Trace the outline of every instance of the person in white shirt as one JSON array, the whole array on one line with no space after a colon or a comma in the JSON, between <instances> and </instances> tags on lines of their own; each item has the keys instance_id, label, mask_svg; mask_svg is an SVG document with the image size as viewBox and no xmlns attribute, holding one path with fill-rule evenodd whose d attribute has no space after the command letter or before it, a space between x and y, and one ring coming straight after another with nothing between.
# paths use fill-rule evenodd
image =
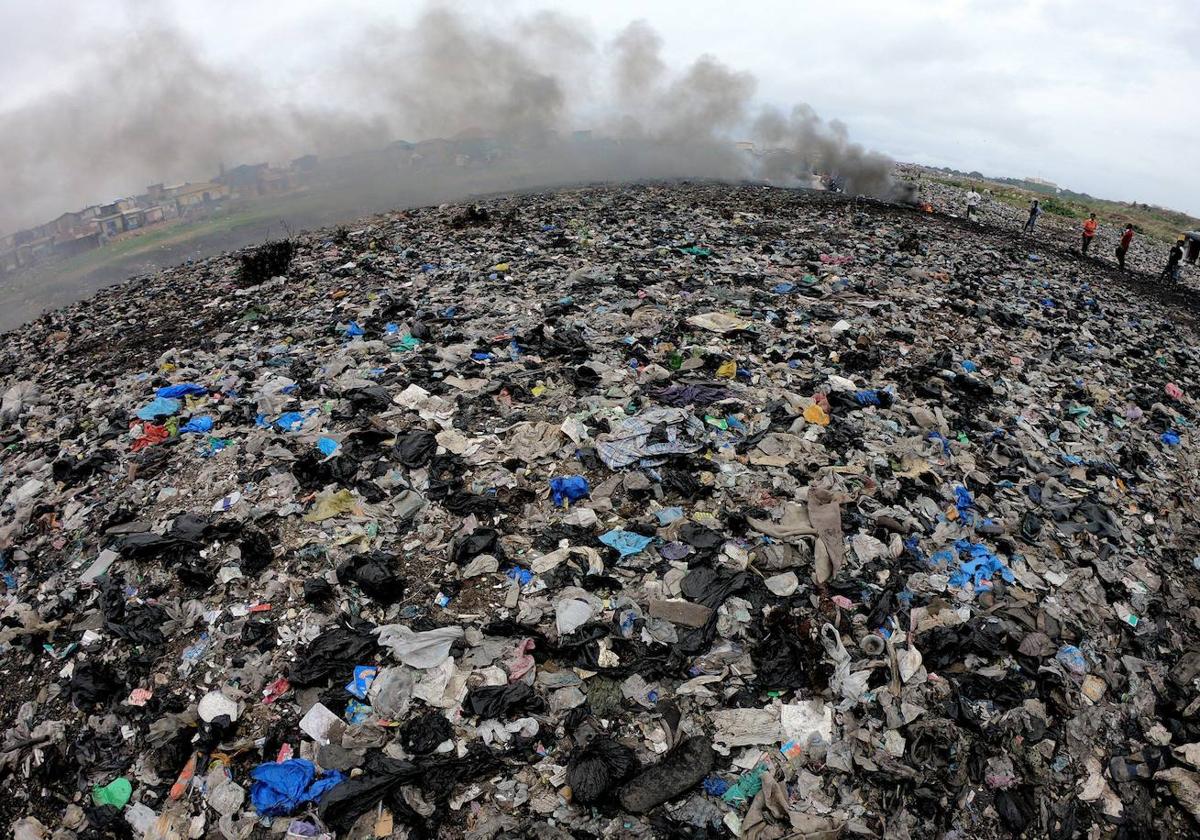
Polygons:
<instances>
[{"instance_id":1,"label":"person in white shirt","mask_svg":"<svg viewBox=\"0 0 1200 840\"><path fill-rule=\"evenodd\" d=\"M966 194L967 210L967 221L975 221L978 214L979 207L983 197L973 189Z\"/></svg>"}]
</instances>

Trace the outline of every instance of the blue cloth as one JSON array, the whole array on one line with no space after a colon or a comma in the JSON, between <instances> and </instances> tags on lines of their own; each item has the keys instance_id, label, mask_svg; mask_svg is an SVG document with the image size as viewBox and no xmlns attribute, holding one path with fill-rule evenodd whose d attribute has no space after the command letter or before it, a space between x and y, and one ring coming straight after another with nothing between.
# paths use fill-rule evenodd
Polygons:
<instances>
[{"instance_id":1,"label":"blue cloth","mask_svg":"<svg viewBox=\"0 0 1200 840\"><path fill-rule=\"evenodd\" d=\"M181 408L181 402L177 399L157 397L154 400L141 408L136 412L136 416L140 419L146 421L151 421L161 416L169 416L174 414Z\"/></svg>"},{"instance_id":2,"label":"blue cloth","mask_svg":"<svg viewBox=\"0 0 1200 840\"><path fill-rule=\"evenodd\" d=\"M973 500L969 491L964 487L960 485L955 487L954 491L955 495L955 504L960 518L965 522L971 522L972 518L971 510L974 506Z\"/></svg>"},{"instance_id":3,"label":"blue cloth","mask_svg":"<svg viewBox=\"0 0 1200 840\"><path fill-rule=\"evenodd\" d=\"M1008 583L1016 581L1013 572L995 555L986 546L965 540L960 540L955 543L955 547L959 554L967 554L969 558L949 578L949 585L960 588L972 582L976 593L991 590L991 578L998 575Z\"/></svg>"},{"instance_id":4,"label":"blue cloth","mask_svg":"<svg viewBox=\"0 0 1200 840\"><path fill-rule=\"evenodd\" d=\"M715 796L721 796L729 789L730 785L728 781L719 777L709 777L703 780L703 788L707 794Z\"/></svg>"},{"instance_id":5,"label":"blue cloth","mask_svg":"<svg viewBox=\"0 0 1200 840\"><path fill-rule=\"evenodd\" d=\"M549 483L553 501L556 505L561 507L566 502L574 502L587 497L590 492L590 487L586 478L579 475L551 478Z\"/></svg>"},{"instance_id":6,"label":"blue cloth","mask_svg":"<svg viewBox=\"0 0 1200 840\"><path fill-rule=\"evenodd\" d=\"M193 417L179 429L180 433L190 433L205 434L212 430L214 426L214 418L204 415L193 416Z\"/></svg>"},{"instance_id":7,"label":"blue cloth","mask_svg":"<svg viewBox=\"0 0 1200 840\"><path fill-rule=\"evenodd\" d=\"M854 393L854 398L858 405L863 406L881 406L881 399L877 390L861 390Z\"/></svg>"},{"instance_id":8,"label":"blue cloth","mask_svg":"<svg viewBox=\"0 0 1200 840\"><path fill-rule=\"evenodd\" d=\"M606 545L618 551L621 557L624 557L637 554L644 550L654 539L636 533L618 529L614 529L600 536L599 540Z\"/></svg>"},{"instance_id":9,"label":"blue cloth","mask_svg":"<svg viewBox=\"0 0 1200 840\"><path fill-rule=\"evenodd\" d=\"M206 387L193 383L178 383L178 384L167 386L160 388L156 391L156 396L164 398L178 398L186 396L205 396L209 393Z\"/></svg>"},{"instance_id":10,"label":"blue cloth","mask_svg":"<svg viewBox=\"0 0 1200 840\"><path fill-rule=\"evenodd\" d=\"M250 793L252 803L260 815L274 817L290 815L303 803L317 800L327 791L343 781L346 777L338 771L331 771L317 779L315 765L306 759L291 759L283 762L261 764L250 772L254 781Z\"/></svg>"}]
</instances>

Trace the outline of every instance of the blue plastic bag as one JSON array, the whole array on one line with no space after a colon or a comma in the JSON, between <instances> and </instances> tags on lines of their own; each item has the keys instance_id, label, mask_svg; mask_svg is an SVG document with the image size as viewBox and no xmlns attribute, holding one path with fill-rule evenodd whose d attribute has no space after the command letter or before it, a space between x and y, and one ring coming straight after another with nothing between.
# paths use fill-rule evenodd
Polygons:
<instances>
[{"instance_id":1,"label":"blue plastic bag","mask_svg":"<svg viewBox=\"0 0 1200 840\"><path fill-rule=\"evenodd\" d=\"M204 434L210 432L214 426L214 418L204 415L193 416L193 417L179 429L181 434L189 433Z\"/></svg>"},{"instance_id":2,"label":"blue plastic bag","mask_svg":"<svg viewBox=\"0 0 1200 840\"><path fill-rule=\"evenodd\" d=\"M181 407L180 400L171 398L157 397L152 401L139 409L135 415L140 419L146 421L152 421L159 417L174 415Z\"/></svg>"},{"instance_id":3,"label":"blue plastic bag","mask_svg":"<svg viewBox=\"0 0 1200 840\"><path fill-rule=\"evenodd\" d=\"M599 540L606 545L618 551L621 557L631 556L640 553L652 542L654 538L619 529L615 529L600 536Z\"/></svg>"},{"instance_id":4,"label":"blue plastic bag","mask_svg":"<svg viewBox=\"0 0 1200 840\"><path fill-rule=\"evenodd\" d=\"M586 478L579 475L551 478L549 483L553 501L558 506L562 506L566 502L574 502L587 497L590 492L590 487Z\"/></svg>"},{"instance_id":5,"label":"blue plastic bag","mask_svg":"<svg viewBox=\"0 0 1200 840\"><path fill-rule=\"evenodd\" d=\"M360 337L366 333L356 321L351 321L345 331L346 336L351 337Z\"/></svg>"},{"instance_id":6,"label":"blue plastic bag","mask_svg":"<svg viewBox=\"0 0 1200 840\"><path fill-rule=\"evenodd\" d=\"M288 412L283 414L273 422L282 431L297 431L302 425L304 421L304 416L297 412Z\"/></svg>"},{"instance_id":7,"label":"blue plastic bag","mask_svg":"<svg viewBox=\"0 0 1200 840\"><path fill-rule=\"evenodd\" d=\"M959 569L950 576L949 585L961 588L972 582L975 593L991 590L991 579L997 575L1010 584L1016 580L1012 570L985 546L965 540L960 540L955 543L955 549L961 554L966 553L970 558L963 562Z\"/></svg>"},{"instance_id":8,"label":"blue plastic bag","mask_svg":"<svg viewBox=\"0 0 1200 840\"><path fill-rule=\"evenodd\" d=\"M331 771L317 779L315 765L306 759L292 759L282 762L261 764L250 772L255 781L250 790L251 801L260 815L271 817L291 815L301 804L319 799L325 792L342 782L346 777L338 771Z\"/></svg>"},{"instance_id":9,"label":"blue plastic bag","mask_svg":"<svg viewBox=\"0 0 1200 840\"><path fill-rule=\"evenodd\" d=\"M332 456L337 452L339 445L337 441L328 437L322 437L318 440L317 447L325 456Z\"/></svg>"},{"instance_id":10,"label":"blue plastic bag","mask_svg":"<svg viewBox=\"0 0 1200 840\"><path fill-rule=\"evenodd\" d=\"M206 387L193 383L179 383L173 385L161 387L156 392L156 397L169 398L180 398L186 396L205 396L209 393Z\"/></svg>"}]
</instances>

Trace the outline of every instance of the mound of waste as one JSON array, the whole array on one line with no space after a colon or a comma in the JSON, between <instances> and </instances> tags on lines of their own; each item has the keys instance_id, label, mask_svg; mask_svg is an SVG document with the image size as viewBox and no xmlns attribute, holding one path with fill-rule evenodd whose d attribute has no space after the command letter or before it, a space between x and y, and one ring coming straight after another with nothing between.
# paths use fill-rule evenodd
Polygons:
<instances>
[{"instance_id":1,"label":"mound of waste","mask_svg":"<svg viewBox=\"0 0 1200 840\"><path fill-rule=\"evenodd\" d=\"M1058 250L915 210L808 192L702 185L588 188L397 213L138 278L0 337L0 525L3 826L16 838L387 837L436 838L926 838L1191 836L1200 812L1200 549L1197 538L1197 337L1191 317L1148 289Z\"/></svg>"}]
</instances>

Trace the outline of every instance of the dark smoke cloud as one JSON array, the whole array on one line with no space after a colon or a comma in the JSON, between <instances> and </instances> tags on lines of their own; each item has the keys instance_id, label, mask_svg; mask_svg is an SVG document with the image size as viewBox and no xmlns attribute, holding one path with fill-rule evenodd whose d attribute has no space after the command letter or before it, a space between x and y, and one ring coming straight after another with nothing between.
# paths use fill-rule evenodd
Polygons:
<instances>
[{"instance_id":1,"label":"dark smoke cloud","mask_svg":"<svg viewBox=\"0 0 1200 840\"><path fill-rule=\"evenodd\" d=\"M809 185L811 169L836 175L848 190L891 198L890 160L850 142L844 124L822 121L806 104L786 114L754 104L755 79L705 54L678 73L662 60L662 39L645 22L633 22L608 44L598 44L583 25L548 11L497 28L441 8L431 8L410 27L366 21L341 58L321 77L321 105L278 101L277 94L245 70L213 63L189 37L163 20L150 20L133 35L95 47L68 88L0 115L0 231L47 220L68 209L139 192L150 182L209 178L221 164L286 160L310 151L325 156L378 148L395 139L417 140L477 130L541 151L539 170L545 184L590 179L701 177ZM575 128L591 128L617 141L583 153L555 140ZM736 151L731 141L746 136L775 151L760 157Z\"/></svg>"}]
</instances>

